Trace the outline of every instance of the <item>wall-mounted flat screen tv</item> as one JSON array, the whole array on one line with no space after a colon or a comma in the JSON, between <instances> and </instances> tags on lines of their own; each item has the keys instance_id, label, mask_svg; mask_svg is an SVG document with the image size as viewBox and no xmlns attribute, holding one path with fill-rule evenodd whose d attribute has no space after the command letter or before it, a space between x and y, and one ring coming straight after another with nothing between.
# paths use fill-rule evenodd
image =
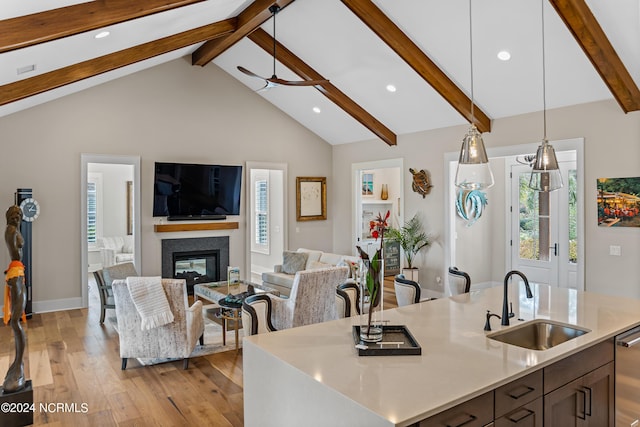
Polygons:
<instances>
[{"instance_id":1,"label":"wall-mounted flat screen tv","mask_svg":"<svg viewBox=\"0 0 640 427\"><path fill-rule=\"evenodd\" d=\"M155 168L153 216L182 217L201 217L223 215L239 215L240 209L242 166L169 163L155 162Z\"/></svg>"}]
</instances>

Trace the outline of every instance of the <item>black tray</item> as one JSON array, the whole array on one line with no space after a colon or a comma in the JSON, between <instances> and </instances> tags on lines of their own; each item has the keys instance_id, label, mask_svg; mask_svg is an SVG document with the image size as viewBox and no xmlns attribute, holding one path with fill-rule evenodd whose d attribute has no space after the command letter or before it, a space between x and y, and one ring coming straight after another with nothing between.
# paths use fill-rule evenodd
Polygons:
<instances>
[{"instance_id":1,"label":"black tray","mask_svg":"<svg viewBox=\"0 0 640 427\"><path fill-rule=\"evenodd\" d=\"M421 355L421 347L409 331L405 325L383 325L383 337L382 342L374 343L365 342L360 339L360 325L353 325L353 336L355 343L366 346L368 348L357 348L358 356L386 356L409 355ZM403 343L401 344L389 344L385 345L385 342Z\"/></svg>"}]
</instances>

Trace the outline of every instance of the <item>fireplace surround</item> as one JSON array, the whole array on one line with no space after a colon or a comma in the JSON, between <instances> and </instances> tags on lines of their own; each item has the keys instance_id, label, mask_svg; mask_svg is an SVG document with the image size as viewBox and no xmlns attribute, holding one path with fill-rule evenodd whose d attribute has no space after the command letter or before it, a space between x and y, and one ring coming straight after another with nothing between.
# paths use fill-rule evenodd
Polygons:
<instances>
[{"instance_id":1,"label":"fireplace surround","mask_svg":"<svg viewBox=\"0 0 640 427\"><path fill-rule=\"evenodd\" d=\"M162 277L169 278L175 278L177 273L181 274L178 278L186 278L188 294L193 295L193 285L204 280L209 281L226 280L229 263L229 237L222 237L185 238L177 239L162 239ZM175 270L178 263L178 271ZM202 278L203 274L208 277Z\"/></svg>"}]
</instances>

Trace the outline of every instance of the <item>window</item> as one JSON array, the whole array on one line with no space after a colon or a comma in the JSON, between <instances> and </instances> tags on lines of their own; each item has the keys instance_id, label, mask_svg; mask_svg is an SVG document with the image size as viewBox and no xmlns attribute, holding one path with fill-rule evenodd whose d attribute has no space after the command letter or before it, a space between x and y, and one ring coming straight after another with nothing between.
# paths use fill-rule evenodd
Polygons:
<instances>
[{"instance_id":1,"label":"window","mask_svg":"<svg viewBox=\"0 0 640 427\"><path fill-rule=\"evenodd\" d=\"M97 187L95 182L88 182L87 185L87 240L90 245L95 244L97 237L97 194L96 187Z\"/></svg>"},{"instance_id":2,"label":"window","mask_svg":"<svg viewBox=\"0 0 640 427\"><path fill-rule=\"evenodd\" d=\"M102 173L89 172L88 174L87 185L87 243L90 248L95 247L98 242L98 239L103 236L103 228L102 223L104 218L102 214L103 185L102 182L103 178Z\"/></svg>"},{"instance_id":3,"label":"window","mask_svg":"<svg viewBox=\"0 0 640 427\"><path fill-rule=\"evenodd\" d=\"M263 249L268 250L269 238L268 215L269 206L268 205L268 180L257 180L255 183L255 244L265 247Z\"/></svg>"},{"instance_id":4,"label":"window","mask_svg":"<svg viewBox=\"0 0 640 427\"><path fill-rule=\"evenodd\" d=\"M577 171L571 168L568 172L568 205L569 211L568 215L569 223L569 246L569 262L576 264L578 259L577 250Z\"/></svg>"}]
</instances>

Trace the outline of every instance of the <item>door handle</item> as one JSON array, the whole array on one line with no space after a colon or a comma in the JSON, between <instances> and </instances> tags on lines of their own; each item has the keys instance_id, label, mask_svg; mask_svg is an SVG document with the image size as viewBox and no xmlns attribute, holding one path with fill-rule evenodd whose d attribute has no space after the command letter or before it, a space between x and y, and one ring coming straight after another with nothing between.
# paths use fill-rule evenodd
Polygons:
<instances>
[{"instance_id":1,"label":"door handle","mask_svg":"<svg viewBox=\"0 0 640 427\"><path fill-rule=\"evenodd\" d=\"M553 251L554 256L558 256L558 243L554 243L554 245L549 248L554 250Z\"/></svg>"},{"instance_id":2,"label":"door handle","mask_svg":"<svg viewBox=\"0 0 640 427\"><path fill-rule=\"evenodd\" d=\"M478 418L472 414L465 414L466 419L462 422L458 424L455 425L455 426L449 423L445 424L448 426L446 427L461 427L470 423L476 420Z\"/></svg>"},{"instance_id":3,"label":"door handle","mask_svg":"<svg viewBox=\"0 0 640 427\"><path fill-rule=\"evenodd\" d=\"M578 389L576 395L576 417L582 419L582 420L586 420L586 391L582 389ZM582 412L580 415L579 410L581 406L582 410ZM582 399L579 398L581 397ZM579 404L581 403L582 405Z\"/></svg>"},{"instance_id":4,"label":"door handle","mask_svg":"<svg viewBox=\"0 0 640 427\"><path fill-rule=\"evenodd\" d=\"M526 408L523 408L524 414L521 416L517 418L513 418L512 416L508 416L507 419L513 423L516 424L520 423L520 422L529 417L533 415L534 416L533 420L534 426L535 424L535 412Z\"/></svg>"},{"instance_id":5,"label":"door handle","mask_svg":"<svg viewBox=\"0 0 640 427\"><path fill-rule=\"evenodd\" d=\"M585 395L585 401L584 412L586 416L592 416L592 392L591 388L584 386L582 387L581 388ZM587 401L588 403L588 410L587 407ZM588 398L587 396L588 393Z\"/></svg>"}]
</instances>

